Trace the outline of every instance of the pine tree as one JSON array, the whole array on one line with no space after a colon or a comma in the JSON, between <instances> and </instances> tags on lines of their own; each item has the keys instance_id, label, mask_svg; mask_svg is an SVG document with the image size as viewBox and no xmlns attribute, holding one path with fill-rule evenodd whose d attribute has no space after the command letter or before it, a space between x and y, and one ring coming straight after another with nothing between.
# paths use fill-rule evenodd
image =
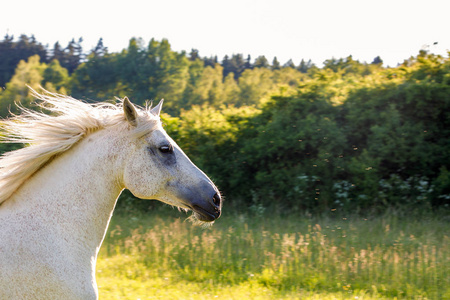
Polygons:
<instances>
[{"instance_id":1,"label":"pine tree","mask_svg":"<svg viewBox=\"0 0 450 300\"><path fill-rule=\"evenodd\" d=\"M83 40L81 37L77 42L73 39L69 42L66 48L62 48L59 42L55 43L52 51L51 60L56 59L60 62L61 66L65 68L69 71L69 74L72 74L75 70L81 63L84 59L84 56L81 44Z\"/></svg>"},{"instance_id":2,"label":"pine tree","mask_svg":"<svg viewBox=\"0 0 450 300\"><path fill-rule=\"evenodd\" d=\"M251 57L252 56L248 55L245 63L245 67L246 71L248 69L253 69L253 66L251 62Z\"/></svg>"},{"instance_id":3,"label":"pine tree","mask_svg":"<svg viewBox=\"0 0 450 300\"><path fill-rule=\"evenodd\" d=\"M278 57L274 57L272 64L272 70L277 70L281 68L281 66L277 58Z\"/></svg>"},{"instance_id":4,"label":"pine tree","mask_svg":"<svg viewBox=\"0 0 450 300\"><path fill-rule=\"evenodd\" d=\"M292 60L293 59L289 59L283 66L285 68L289 67L290 68L294 68L295 70L295 65Z\"/></svg>"},{"instance_id":5,"label":"pine tree","mask_svg":"<svg viewBox=\"0 0 450 300\"><path fill-rule=\"evenodd\" d=\"M383 63L383 61L380 56L376 56L378 57L375 57L371 63L373 65L382 65Z\"/></svg>"},{"instance_id":6,"label":"pine tree","mask_svg":"<svg viewBox=\"0 0 450 300\"><path fill-rule=\"evenodd\" d=\"M14 72L15 65L19 62L14 59L13 61L14 49L13 51L14 46L13 41L14 37L7 34L4 38L4 40L0 42L0 87L4 87L4 86L9 80Z\"/></svg>"},{"instance_id":7,"label":"pine tree","mask_svg":"<svg viewBox=\"0 0 450 300\"><path fill-rule=\"evenodd\" d=\"M196 49L191 49L191 52L189 54L189 59L190 61L194 61L200 58L199 53L200 52Z\"/></svg>"},{"instance_id":8,"label":"pine tree","mask_svg":"<svg viewBox=\"0 0 450 300\"><path fill-rule=\"evenodd\" d=\"M56 42L51 52L52 53L51 58L51 60L57 59L56 60L60 61L64 60L64 51L59 42Z\"/></svg>"},{"instance_id":9,"label":"pine tree","mask_svg":"<svg viewBox=\"0 0 450 300\"><path fill-rule=\"evenodd\" d=\"M242 54L233 54L230 60L229 61L228 67L227 74L232 73L234 74L234 78L237 79L241 76L242 73L245 69L245 62Z\"/></svg>"},{"instance_id":10,"label":"pine tree","mask_svg":"<svg viewBox=\"0 0 450 300\"><path fill-rule=\"evenodd\" d=\"M225 55L222 61L222 64L221 64L223 68L223 77L225 78L228 74L229 72L230 74L230 67L229 56L227 55Z\"/></svg>"},{"instance_id":11,"label":"pine tree","mask_svg":"<svg viewBox=\"0 0 450 300\"><path fill-rule=\"evenodd\" d=\"M255 68L269 68L270 66L267 59L266 60L265 56L258 56L260 57L256 58L254 65Z\"/></svg>"},{"instance_id":12,"label":"pine tree","mask_svg":"<svg viewBox=\"0 0 450 300\"><path fill-rule=\"evenodd\" d=\"M307 64L304 60L305 59L302 59L298 67L297 66L297 70L298 70L302 73L307 73L308 69L308 65Z\"/></svg>"},{"instance_id":13,"label":"pine tree","mask_svg":"<svg viewBox=\"0 0 450 300\"><path fill-rule=\"evenodd\" d=\"M218 62L218 57L216 56L212 57L212 56L208 58L206 58L206 57L202 59L204 63L204 65L205 67L209 66L214 67Z\"/></svg>"},{"instance_id":14,"label":"pine tree","mask_svg":"<svg viewBox=\"0 0 450 300\"><path fill-rule=\"evenodd\" d=\"M108 53L108 48L104 46L103 42L103 38L100 38L95 47L91 51L90 55L92 55L97 58L100 57L102 57Z\"/></svg>"},{"instance_id":15,"label":"pine tree","mask_svg":"<svg viewBox=\"0 0 450 300\"><path fill-rule=\"evenodd\" d=\"M66 55L64 63L62 66L69 70L70 75L79 65L82 62L83 58L83 53L81 44L83 40L82 38L78 38L80 39L76 43L74 39L71 40L65 50Z\"/></svg>"}]
</instances>

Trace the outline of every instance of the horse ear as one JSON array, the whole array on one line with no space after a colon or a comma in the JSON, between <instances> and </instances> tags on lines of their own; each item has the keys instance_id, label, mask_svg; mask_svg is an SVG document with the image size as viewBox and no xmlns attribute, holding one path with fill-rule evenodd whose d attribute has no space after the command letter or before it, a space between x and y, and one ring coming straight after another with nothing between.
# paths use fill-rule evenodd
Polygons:
<instances>
[{"instance_id":1,"label":"horse ear","mask_svg":"<svg viewBox=\"0 0 450 300\"><path fill-rule=\"evenodd\" d=\"M151 109L151 113L156 116L159 116L161 111L162 105L164 101L164 99L161 99L161 100L155 107Z\"/></svg>"},{"instance_id":2,"label":"horse ear","mask_svg":"<svg viewBox=\"0 0 450 300\"><path fill-rule=\"evenodd\" d=\"M132 126L136 126L137 124L137 117L138 115L135 107L127 97L125 97L123 103L123 107L125 116L127 120Z\"/></svg>"}]
</instances>

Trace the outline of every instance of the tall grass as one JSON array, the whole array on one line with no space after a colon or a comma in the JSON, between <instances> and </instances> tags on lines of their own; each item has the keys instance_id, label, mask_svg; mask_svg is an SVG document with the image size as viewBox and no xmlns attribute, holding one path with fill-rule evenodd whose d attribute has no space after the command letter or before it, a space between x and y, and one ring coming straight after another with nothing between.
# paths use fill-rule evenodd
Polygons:
<instances>
[{"instance_id":1,"label":"tall grass","mask_svg":"<svg viewBox=\"0 0 450 300\"><path fill-rule=\"evenodd\" d=\"M97 274L101 296L105 299L164 299L206 299L208 295L224 299L322 299L328 298L375 299L385 298L412 299L450 299L450 270L449 223L443 217L435 218L431 216L411 218L402 217L394 212L379 217L367 218L356 216L326 216L318 218L291 215L284 217L264 215L250 216L243 214L224 215L212 228L202 229L182 220L178 214L174 215L165 211L158 214L129 218L118 216L114 217L99 259Z\"/></svg>"}]
</instances>

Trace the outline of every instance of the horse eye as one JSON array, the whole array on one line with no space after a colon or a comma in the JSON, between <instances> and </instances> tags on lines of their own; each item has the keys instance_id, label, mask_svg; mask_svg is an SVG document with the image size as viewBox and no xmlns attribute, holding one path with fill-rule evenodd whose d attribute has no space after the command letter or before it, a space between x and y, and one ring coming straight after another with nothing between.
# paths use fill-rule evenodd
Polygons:
<instances>
[{"instance_id":1,"label":"horse eye","mask_svg":"<svg viewBox=\"0 0 450 300\"><path fill-rule=\"evenodd\" d=\"M159 148L160 152L165 153L172 153L173 151L173 147L170 145L164 145Z\"/></svg>"}]
</instances>

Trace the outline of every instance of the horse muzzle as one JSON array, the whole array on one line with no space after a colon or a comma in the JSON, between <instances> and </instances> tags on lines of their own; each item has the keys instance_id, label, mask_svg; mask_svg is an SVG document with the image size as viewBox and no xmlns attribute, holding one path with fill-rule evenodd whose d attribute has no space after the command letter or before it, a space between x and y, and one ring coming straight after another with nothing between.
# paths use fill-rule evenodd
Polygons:
<instances>
[{"instance_id":1,"label":"horse muzzle","mask_svg":"<svg viewBox=\"0 0 450 300\"><path fill-rule=\"evenodd\" d=\"M216 193L209 199L205 200L196 200L192 201L190 206L193 211L196 218L201 221L206 222L212 222L219 218L221 214L222 200L221 196L218 192L214 192Z\"/></svg>"},{"instance_id":2,"label":"horse muzzle","mask_svg":"<svg viewBox=\"0 0 450 300\"><path fill-rule=\"evenodd\" d=\"M179 181L168 183L167 191L173 196L170 198L175 198L181 204L180 206L187 209L192 210L196 219L202 222L212 222L220 217L222 208L222 198L217 189L211 181L204 180L196 184L183 184ZM173 200L169 203L173 204Z\"/></svg>"}]
</instances>

